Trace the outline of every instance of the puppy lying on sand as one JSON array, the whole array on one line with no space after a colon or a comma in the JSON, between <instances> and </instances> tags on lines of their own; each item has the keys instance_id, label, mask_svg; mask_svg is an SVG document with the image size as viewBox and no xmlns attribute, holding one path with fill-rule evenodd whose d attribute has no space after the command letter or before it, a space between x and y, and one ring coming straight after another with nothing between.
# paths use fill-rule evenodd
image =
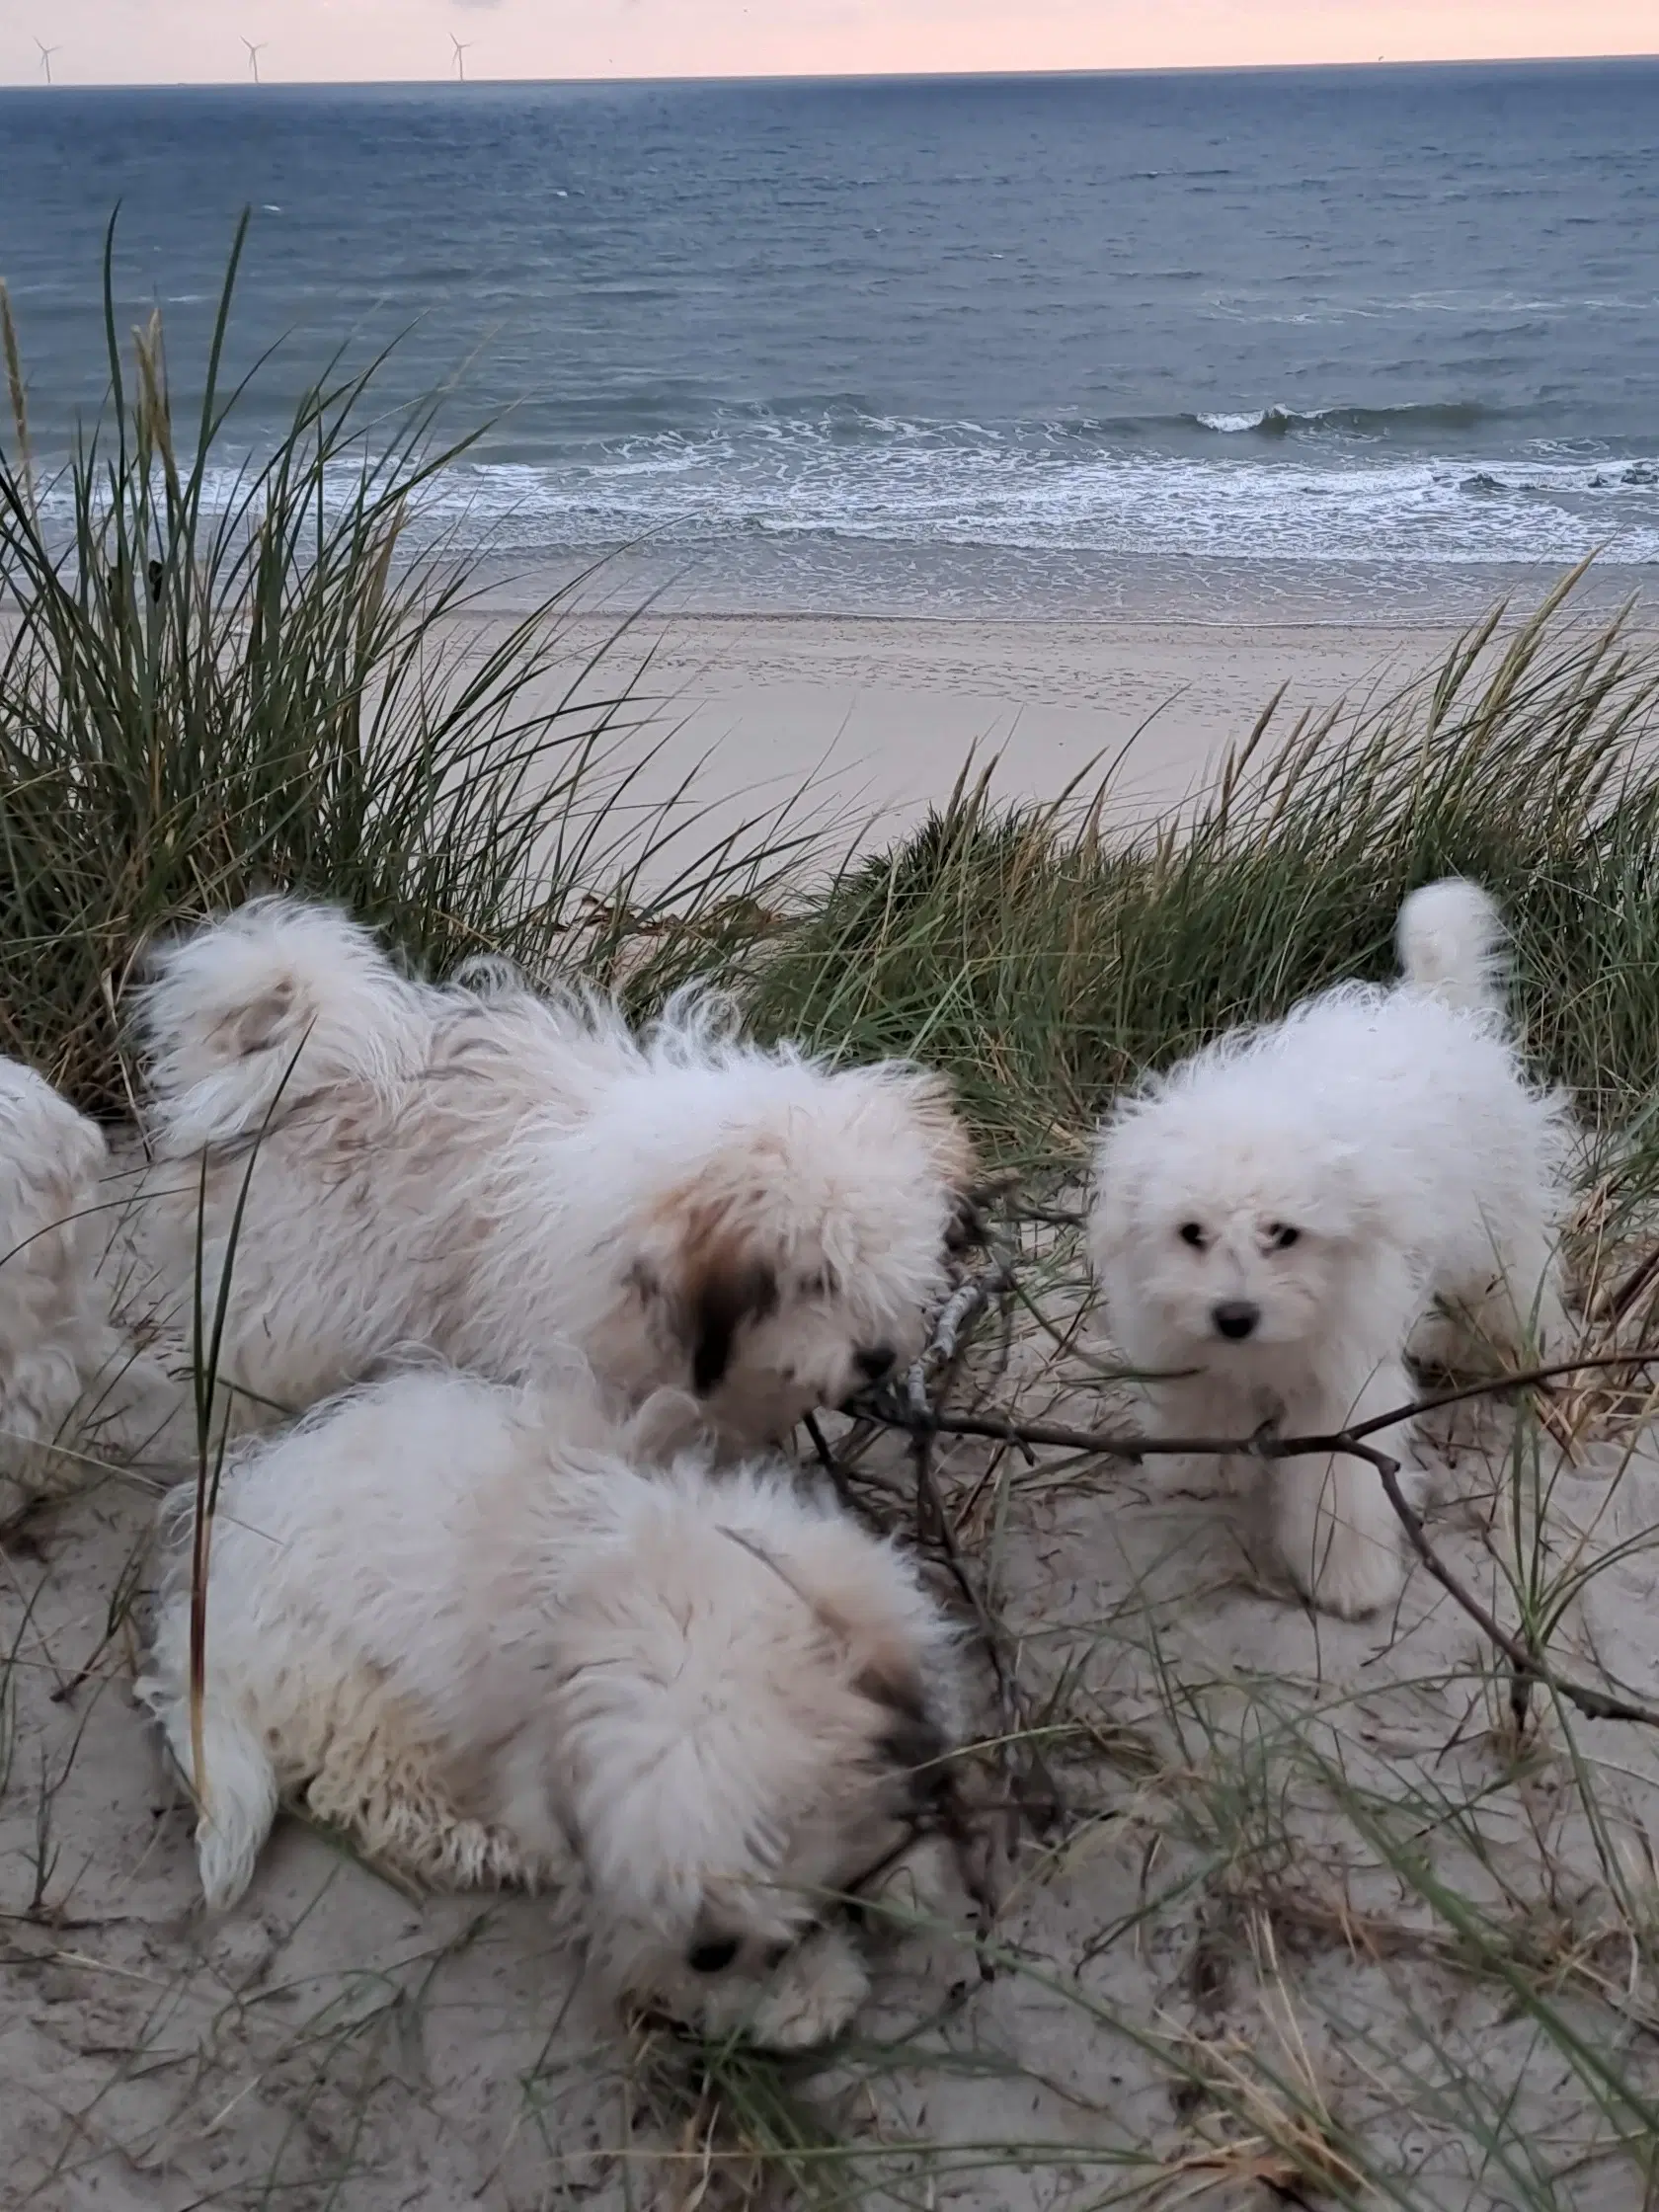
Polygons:
<instances>
[{"instance_id":1,"label":"puppy lying on sand","mask_svg":"<svg viewBox=\"0 0 1659 2212\"><path fill-rule=\"evenodd\" d=\"M829 1070L788 1048L766 1051L739 1039L719 1002L682 996L639 1039L607 1003L541 997L512 985L485 992L406 982L369 936L334 909L280 900L256 903L171 946L140 1005L150 1078L148 1133L156 1160L137 1217L137 1237L178 1323L189 1311L197 1262L200 1156L207 1157L204 1251L209 1311L228 1263L231 1282L219 1376L243 1397L242 1420L311 1404L409 1343L503 1380L533 1378L559 1347L576 1343L601 1380L635 1403L661 1386L693 1392L710 1427L742 1450L781 1437L812 1407L836 1404L918 1349L926 1309L943 1286L945 1245L972 1170L969 1145L940 1078L905 1064Z\"/></svg>"},{"instance_id":2,"label":"puppy lying on sand","mask_svg":"<svg viewBox=\"0 0 1659 2212\"><path fill-rule=\"evenodd\" d=\"M1347 985L1304 1003L1277 1025L1230 1034L1120 1104L1100 1137L1089 1237L1114 1340L1132 1366L1160 1376L1146 1386L1151 1415L1162 1434L1246 1438L1267 1421L1284 1434L1327 1434L1410 1400L1406 1349L1453 1363L1520 1357L1558 1338L1562 1323L1555 1245L1567 1199L1570 1132L1563 1100L1530 1088L1501 1017L1496 908L1475 885L1450 880L1417 892L1403 905L1396 933L1403 981L1391 989ZM1375 1469L1349 1457L1275 1462L1272 1480L1278 1550L1296 1585L1326 1611L1355 1618L1391 1602L1403 1584L1401 1533ZM1374 1440L1390 1453L1409 1452L1410 1439L1388 1431Z\"/></svg>"},{"instance_id":3,"label":"puppy lying on sand","mask_svg":"<svg viewBox=\"0 0 1659 2212\"><path fill-rule=\"evenodd\" d=\"M833 1902L887 1872L948 1809L958 1697L950 1631L900 1556L833 1508L802 1502L783 1469L749 1465L712 1479L702 1460L683 1456L647 1478L628 1462L628 1442L576 1380L533 1393L443 1372L414 1371L342 1397L276 1439L245 1446L225 1477L209 1543L204 1701L194 1740L190 1692L189 1493L180 1492L173 1527L184 1552L159 1618L150 1673L139 1686L199 1804L198 1866L208 1903L226 1907L243 1894L284 1792L346 1830L366 1853L437 1885L523 1883L555 1892L607 1989L718 2034L739 2028L775 2047L815 2043L841 2028L867 1992L866 1974Z\"/></svg>"}]
</instances>

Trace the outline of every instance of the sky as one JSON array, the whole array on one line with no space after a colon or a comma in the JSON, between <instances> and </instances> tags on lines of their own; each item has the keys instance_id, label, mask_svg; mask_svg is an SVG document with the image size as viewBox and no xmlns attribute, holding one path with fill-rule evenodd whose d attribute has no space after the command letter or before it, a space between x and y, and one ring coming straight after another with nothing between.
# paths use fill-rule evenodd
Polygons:
<instances>
[{"instance_id":1,"label":"sky","mask_svg":"<svg viewBox=\"0 0 1659 2212\"><path fill-rule=\"evenodd\" d=\"M261 44L260 72L267 81L430 79L455 75L454 40L464 42L468 76L506 78L791 74L1194 66L1654 52L1659 46L1659 0L0 0L0 83L41 82L40 41L52 46L51 73L57 83L213 82L248 77L247 40Z\"/></svg>"}]
</instances>

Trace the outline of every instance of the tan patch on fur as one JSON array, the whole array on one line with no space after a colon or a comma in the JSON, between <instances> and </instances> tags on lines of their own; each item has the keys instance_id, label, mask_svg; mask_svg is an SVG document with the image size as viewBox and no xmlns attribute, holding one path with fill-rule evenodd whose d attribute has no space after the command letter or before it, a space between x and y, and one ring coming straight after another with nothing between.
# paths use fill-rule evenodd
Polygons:
<instances>
[{"instance_id":1,"label":"tan patch on fur","mask_svg":"<svg viewBox=\"0 0 1659 2212\"><path fill-rule=\"evenodd\" d=\"M706 1168L688 1180L671 1187L656 1200L644 1217L646 1226L672 1231L689 1269L695 1269L700 1259L712 1257L723 1243L729 1248L733 1241L727 1219L730 1209L729 1202L713 1202L704 1194ZM774 1133L759 1128L746 1137L742 1156L749 1164L768 1160L781 1167L788 1164L788 1148Z\"/></svg>"},{"instance_id":2,"label":"tan patch on fur","mask_svg":"<svg viewBox=\"0 0 1659 2212\"><path fill-rule=\"evenodd\" d=\"M221 1025L221 1033L227 1037L230 1051L237 1059L268 1051L285 1038L288 1017L296 994L292 979L282 978L255 1002L239 1010Z\"/></svg>"},{"instance_id":3,"label":"tan patch on fur","mask_svg":"<svg viewBox=\"0 0 1659 2212\"><path fill-rule=\"evenodd\" d=\"M878 1622L815 1594L815 1607L828 1626L841 1639L856 1669L856 1686L862 1695L893 1712L919 1712L925 1705L914 1650L909 1639L884 1622Z\"/></svg>"},{"instance_id":4,"label":"tan patch on fur","mask_svg":"<svg viewBox=\"0 0 1659 2212\"><path fill-rule=\"evenodd\" d=\"M703 1280L742 1267L745 1256L728 1221L729 1209L700 1198L693 1187L679 1189L654 1213L654 1219L666 1219L678 1228L678 1253L687 1289Z\"/></svg>"}]
</instances>

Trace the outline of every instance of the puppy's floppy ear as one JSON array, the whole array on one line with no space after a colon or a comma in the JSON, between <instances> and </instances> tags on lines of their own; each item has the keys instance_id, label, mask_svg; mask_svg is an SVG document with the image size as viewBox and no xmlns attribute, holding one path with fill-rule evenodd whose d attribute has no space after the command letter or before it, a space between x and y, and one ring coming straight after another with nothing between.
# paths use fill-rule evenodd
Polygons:
<instances>
[{"instance_id":1,"label":"puppy's floppy ear","mask_svg":"<svg viewBox=\"0 0 1659 2212\"><path fill-rule=\"evenodd\" d=\"M778 1285L775 1267L745 1247L719 1210L706 1206L687 1210L678 1257L677 1321L691 1361L693 1390L702 1397L718 1386L729 1369L737 1330L747 1320L764 1318L778 1307Z\"/></svg>"},{"instance_id":2,"label":"puppy's floppy ear","mask_svg":"<svg viewBox=\"0 0 1659 2212\"><path fill-rule=\"evenodd\" d=\"M866 1707L861 1724L882 1763L907 1772L938 1760L950 1749L955 1675L952 1638L894 1555L873 1548L868 1535L848 1519L837 1517L822 1522L789 1559L790 1576L826 1630L848 1687ZM931 1774L921 1786L932 1787Z\"/></svg>"},{"instance_id":3,"label":"puppy's floppy ear","mask_svg":"<svg viewBox=\"0 0 1659 2212\"><path fill-rule=\"evenodd\" d=\"M718 1386L729 1369L736 1331L745 1320L764 1318L778 1307L777 1272L765 1262L728 1257L712 1264L686 1287L693 1387L698 1396L704 1396Z\"/></svg>"},{"instance_id":4,"label":"puppy's floppy ear","mask_svg":"<svg viewBox=\"0 0 1659 2212\"><path fill-rule=\"evenodd\" d=\"M653 1256L637 1259L626 1274L631 1287L648 1308L654 1308L689 1357L693 1392L701 1398L718 1386L729 1369L737 1331L746 1320L764 1318L778 1308L779 1295L776 1268L734 1233L725 1209L684 1190L674 1192L659 1207L652 1228Z\"/></svg>"}]
</instances>

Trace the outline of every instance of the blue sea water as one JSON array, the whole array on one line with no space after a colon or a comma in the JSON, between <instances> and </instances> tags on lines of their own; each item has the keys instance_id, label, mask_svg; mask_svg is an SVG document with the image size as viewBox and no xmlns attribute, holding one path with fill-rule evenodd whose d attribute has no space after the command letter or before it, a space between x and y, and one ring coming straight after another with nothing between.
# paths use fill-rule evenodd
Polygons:
<instances>
[{"instance_id":1,"label":"blue sea water","mask_svg":"<svg viewBox=\"0 0 1659 2212\"><path fill-rule=\"evenodd\" d=\"M401 332L382 380L391 397L458 379L448 422L492 421L482 442L433 493L436 516L524 561L646 538L709 605L1047 606L1121 600L1127 577L1189 574L1242 589L1386 597L1509 564L1564 565L1591 551L1633 584L1659 560L1659 60L1584 63L864 82L0 91L0 263L23 338L37 440L57 451L102 391L101 239L117 201L116 283L122 327L162 307L176 383L201 354L236 214L253 209L232 345L237 363L282 341L238 423L250 446L269 437L301 380L342 345L353 358Z\"/></svg>"}]
</instances>

